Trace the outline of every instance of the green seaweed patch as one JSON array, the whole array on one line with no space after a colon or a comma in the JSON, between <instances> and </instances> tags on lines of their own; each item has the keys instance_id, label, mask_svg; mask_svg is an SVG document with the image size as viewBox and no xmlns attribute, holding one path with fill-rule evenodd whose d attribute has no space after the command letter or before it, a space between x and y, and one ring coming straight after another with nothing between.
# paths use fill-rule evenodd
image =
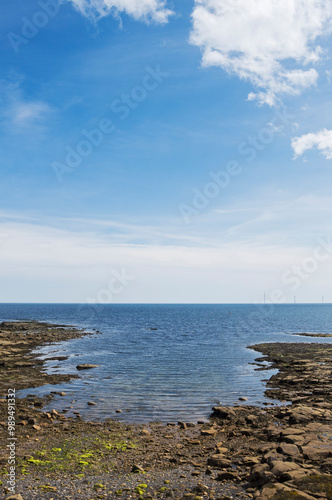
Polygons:
<instances>
[{"instance_id":1,"label":"green seaweed patch","mask_svg":"<svg viewBox=\"0 0 332 500\"><path fill-rule=\"evenodd\" d=\"M33 453L30 457L22 459L18 462L18 469L23 474L28 474L39 469L55 474L60 472L77 478L80 473L84 478L84 473L87 469L90 473L103 471L107 472L115 466L112 460L118 453L123 453L130 449L136 448L136 444L125 441L117 438L119 436L112 436L108 433L94 433L77 438L77 435L61 441L54 442L54 439L44 445L42 449ZM3 470L2 474L8 473Z\"/></svg>"}]
</instances>

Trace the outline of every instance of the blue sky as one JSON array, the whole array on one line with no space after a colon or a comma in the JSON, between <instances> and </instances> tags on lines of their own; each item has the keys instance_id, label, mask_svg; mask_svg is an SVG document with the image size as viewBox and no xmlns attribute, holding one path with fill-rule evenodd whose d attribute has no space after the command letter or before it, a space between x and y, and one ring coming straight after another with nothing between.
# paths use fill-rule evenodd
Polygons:
<instances>
[{"instance_id":1,"label":"blue sky","mask_svg":"<svg viewBox=\"0 0 332 500\"><path fill-rule=\"evenodd\" d=\"M185 0L169 2L158 0L43 0L15 0L1 3L0 152L1 164L0 203L0 231L1 279L0 302L262 302L264 290L269 301L292 301L295 294L299 302L331 301L331 179L332 140L331 95L331 37L332 1L308 0L281 0L277 5L271 0ZM117 286L109 284L118 278Z\"/></svg>"}]
</instances>

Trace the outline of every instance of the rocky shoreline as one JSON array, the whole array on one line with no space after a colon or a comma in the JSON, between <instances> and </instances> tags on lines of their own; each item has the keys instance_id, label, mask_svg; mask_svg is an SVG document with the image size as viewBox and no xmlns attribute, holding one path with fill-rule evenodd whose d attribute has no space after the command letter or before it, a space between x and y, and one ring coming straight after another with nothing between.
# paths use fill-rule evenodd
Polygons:
<instances>
[{"instance_id":1,"label":"rocky shoreline","mask_svg":"<svg viewBox=\"0 0 332 500\"><path fill-rule=\"evenodd\" d=\"M67 409L43 412L42 407L52 401L53 393L42 399L33 396L16 400L15 416L16 458L16 482L15 497L8 487L8 389L20 389L68 381L72 375L46 375L42 364L30 351L37 346L88 334L74 328L35 322L5 322L0 325L0 442L0 498L26 500L43 498L48 499L162 499L166 498L204 500L257 498L261 500L316 499L332 499L332 402L331 389L332 343L275 343L252 346L260 355L255 362L258 370L266 369L265 360L280 371L267 382L266 395L286 403L280 406L262 408L251 406L215 407L208 423L183 422L164 424L156 422L145 425L120 423L110 419L101 423L83 421L77 412L75 418L65 416Z\"/></svg>"}]
</instances>

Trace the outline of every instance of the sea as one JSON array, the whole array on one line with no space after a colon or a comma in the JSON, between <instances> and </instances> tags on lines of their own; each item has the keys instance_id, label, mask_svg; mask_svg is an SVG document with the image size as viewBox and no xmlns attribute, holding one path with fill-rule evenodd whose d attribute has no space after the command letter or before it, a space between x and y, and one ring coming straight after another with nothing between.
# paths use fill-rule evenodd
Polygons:
<instances>
[{"instance_id":1,"label":"sea","mask_svg":"<svg viewBox=\"0 0 332 500\"><path fill-rule=\"evenodd\" d=\"M68 383L56 385L47 385L18 392L19 397L30 395L42 396L54 392L66 392L65 396L56 396L44 410L64 408L68 410L67 416L78 410L83 419L97 421L112 418L128 422L142 422L154 421L167 422L207 420L213 406L240 404L263 405L280 403L265 396L266 382L276 371L269 368L269 364L265 363L267 370L258 371L254 360L262 355L247 347L264 342L310 342L331 343L332 338L301 337L298 333L332 333L332 304L247 305L217 304L192 305L122 304L96 305L62 304L0 304L0 320L31 320L76 326L92 334L81 338L39 347L35 351L40 359L45 360L45 370L50 374L62 373L80 375ZM83 363L96 364L97 368L77 372L76 366ZM66 360L61 361L47 360L55 356L67 356ZM89 401L96 403L93 407L88 405ZM238 398L247 398L245 403Z\"/></svg>"}]
</instances>

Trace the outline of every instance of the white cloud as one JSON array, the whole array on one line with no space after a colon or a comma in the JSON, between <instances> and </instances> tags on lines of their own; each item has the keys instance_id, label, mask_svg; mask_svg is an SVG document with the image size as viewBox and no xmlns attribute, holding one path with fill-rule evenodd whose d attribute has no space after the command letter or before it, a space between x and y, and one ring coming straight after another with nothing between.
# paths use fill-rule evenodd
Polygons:
<instances>
[{"instance_id":1,"label":"white cloud","mask_svg":"<svg viewBox=\"0 0 332 500\"><path fill-rule=\"evenodd\" d=\"M329 34L331 30L332 8L332 0L197 0L192 16L193 26L190 42L202 49L204 66L220 66L229 73L251 82L259 90L249 94L249 100L255 99L273 106L278 96L284 94L296 95L306 88L315 84L318 78L318 72L311 66L321 60L323 52L317 41L318 37Z\"/></svg>"},{"instance_id":2,"label":"white cloud","mask_svg":"<svg viewBox=\"0 0 332 500\"><path fill-rule=\"evenodd\" d=\"M166 8L165 1L163 0L70 0L74 5L83 15L93 18L98 18L106 16L110 14L117 16L121 13L125 13L131 16L135 19L145 21L145 22L154 21L158 23L166 23L170 15L172 15L172 11Z\"/></svg>"},{"instance_id":3,"label":"white cloud","mask_svg":"<svg viewBox=\"0 0 332 500\"><path fill-rule=\"evenodd\" d=\"M298 137L292 138L292 147L295 153L296 157L303 155L307 151L312 149L316 147L320 151L322 152L326 159L332 159L332 130L324 129L316 133L311 133Z\"/></svg>"}]
</instances>

